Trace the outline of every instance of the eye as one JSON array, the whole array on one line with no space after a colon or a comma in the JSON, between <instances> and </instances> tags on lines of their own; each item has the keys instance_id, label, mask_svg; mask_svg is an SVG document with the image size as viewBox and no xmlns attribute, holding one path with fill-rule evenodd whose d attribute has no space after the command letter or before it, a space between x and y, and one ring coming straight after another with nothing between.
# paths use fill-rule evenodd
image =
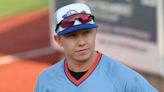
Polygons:
<instances>
[{"instance_id":1,"label":"eye","mask_svg":"<svg viewBox=\"0 0 164 92\"><path fill-rule=\"evenodd\" d=\"M83 32L83 35L87 35L91 33L91 30L87 30Z\"/></svg>"},{"instance_id":2,"label":"eye","mask_svg":"<svg viewBox=\"0 0 164 92\"><path fill-rule=\"evenodd\" d=\"M66 35L67 38L73 38L77 36L77 35L73 33L71 34Z\"/></svg>"}]
</instances>

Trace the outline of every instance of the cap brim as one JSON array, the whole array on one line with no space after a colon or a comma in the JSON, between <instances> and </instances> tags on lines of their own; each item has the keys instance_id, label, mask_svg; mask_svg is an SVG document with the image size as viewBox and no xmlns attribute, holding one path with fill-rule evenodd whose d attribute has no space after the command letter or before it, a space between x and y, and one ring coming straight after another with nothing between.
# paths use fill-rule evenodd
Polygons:
<instances>
[{"instance_id":1,"label":"cap brim","mask_svg":"<svg viewBox=\"0 0 164 92\"><path fill-rule=\"evenodd\" d=\"M64 35L71 32L81 29L93 28L97 28L98 26L95 24L79 24L81 25L76 25L66 29L60 32L58 32L59 37L60 35Z\"/></svg>"}]
</instances>

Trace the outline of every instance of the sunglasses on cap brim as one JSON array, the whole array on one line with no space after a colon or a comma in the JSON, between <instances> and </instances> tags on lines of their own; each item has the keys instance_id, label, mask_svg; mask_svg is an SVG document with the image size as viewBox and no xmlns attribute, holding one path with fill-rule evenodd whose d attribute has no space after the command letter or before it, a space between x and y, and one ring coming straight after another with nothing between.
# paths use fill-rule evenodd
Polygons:
<instances>
[{"instance_id":1,"label":"sunglasses on cap brim","mask_svg":"<svg viewBox=\"0 0 164 92\"><path fill-rule=\"evenodd\" d=\"M76 13L78 14L74 14L70 16L69 16L64 19L59 23L56 25L56 27L55 31L57 32L57 30L59 27L60 26L63 28L68 28L73 26L75 21L77 20L83 24L87 23L93 20L94 20L94 16L90 14L84 13Z\"/></svg>"}]
</instances>

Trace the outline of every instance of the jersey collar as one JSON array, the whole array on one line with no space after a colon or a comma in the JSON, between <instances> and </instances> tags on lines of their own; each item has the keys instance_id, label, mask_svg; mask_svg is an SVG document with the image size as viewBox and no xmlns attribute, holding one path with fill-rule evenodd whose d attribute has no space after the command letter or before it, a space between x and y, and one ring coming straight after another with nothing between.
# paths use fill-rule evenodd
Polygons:
<instances>
[{"instance_id":1,"label":"jersey collar","mask_svg":"<svg viewBox=\"0 0 164 92\"><path fill-rule=\"evenodd\" d=\"M94 62L88 71L78 80L73 77L70 73L68 69L68 66L65 60L64 63L64 70L67 77L71 82L77 86L79 85L85 80L90 76L88 75L92 75L91 74L95 69L97 65L100 60L101 56L101 53L97 52L97 54L96 58Z\"/></svg>"}]
</instances>

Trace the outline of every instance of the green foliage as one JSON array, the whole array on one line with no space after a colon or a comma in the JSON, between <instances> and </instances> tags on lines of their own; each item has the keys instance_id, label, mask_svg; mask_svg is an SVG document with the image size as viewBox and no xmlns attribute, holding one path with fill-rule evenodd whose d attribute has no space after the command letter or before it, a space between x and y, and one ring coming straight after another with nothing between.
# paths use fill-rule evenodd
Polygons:
<instances>
[{"instance_id":1,"label":"green foliage","mask_svg":"<svg viewBox=\"0 0 164 92\"><path fill-rule=\"evenodd\" d=\"M40 8L47 7L48 5L48 0L0 0L0 17L9 16L11 16L21 12L25 12Z\"/></svg>"}]
</instances>

